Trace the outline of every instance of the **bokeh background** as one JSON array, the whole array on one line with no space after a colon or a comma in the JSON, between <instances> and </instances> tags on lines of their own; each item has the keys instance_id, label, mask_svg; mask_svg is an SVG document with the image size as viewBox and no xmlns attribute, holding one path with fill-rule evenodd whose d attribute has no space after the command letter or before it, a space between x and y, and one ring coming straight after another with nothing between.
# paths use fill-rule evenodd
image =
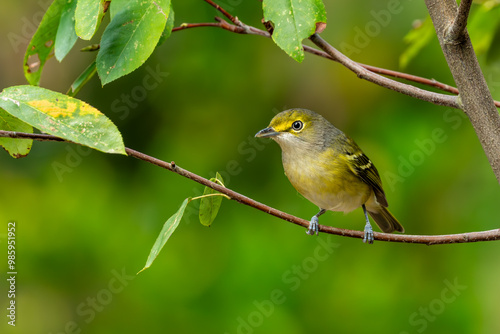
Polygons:
<instances>
[{"instance_id":1,"label":"bokeh background","mask_svg":"<svg viewBox=\"0 0 500 334\"><path fill-rule=\"evenodd\" d=\"M191 203L182 222L151 268L138 275L164 222L174 213L186 197L200 195L204 187L177 175L132 158L104 154L61 143L34 142L30 156L16 161L0 151L1 333L247 333L499 333L499 242L430 246L377 242L369 247L359 240L325 235L310 237L299 227L226 199L215 222L209 229L198 223L195 203ZM316 110L356 140L380 170L391 210L410 234L449 234L498 228L499 187L469 121L457 111L416 100L363 81L338 64L310 55L299 65L265 37L239 35L215 28L201 28L175 32L139 70L102 88L96 77L77 96L107 114L121 130L126 145L210 178L219 170L230 188L279 209L309 219L318 209L294 191L282 171L279 146L269 140L254 140L252 135L267 125L276 112L295 106ZM346 2L325 0L329 23L322 36L335 46L354 47L353 60L397 70L399 57L406 47L403 39L416 20L425 18L426 8L421 1L403 1L383 24L373 15L394 5L393 1ZM6 1L0 14L0 88L26 83L22 73L23 54L36 25L49 1ZM88 43L80 42L61 64L51 58L44 71L41 86L63 92L96 55L77 51ZM7 326L6 237L8 221L17 223L17 327ZM454 84L435 36L404 71ZM173 1L177 22L211 22L218 13L203 1ZM259 27L262 14L259 1L231 1L219 2L246 23ZM361 230L365 221L361 209L348 214L326 213L319 223ZM500 73L481 59L486 77L496 98L500 100ZM361 44L358 35L370 23L380 29ZM144 80L158 85L146 90Z\"/></svg>"}]
</instances>

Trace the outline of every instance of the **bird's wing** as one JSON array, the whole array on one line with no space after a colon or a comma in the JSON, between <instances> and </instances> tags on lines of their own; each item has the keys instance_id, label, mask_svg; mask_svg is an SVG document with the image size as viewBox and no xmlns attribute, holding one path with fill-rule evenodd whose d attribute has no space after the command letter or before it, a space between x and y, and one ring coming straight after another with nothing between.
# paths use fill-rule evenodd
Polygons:
<instances>
[{"instance_id":1,"label":"bird's wing","mask_svg":"<svg viewBox=\"0 0 500 334\"><path fill-rule=\"evenodd\" d=\"M348 146L352 147L357 149L350 151L344 151L347 158L351 162L348 165L352 172L373 188L377 201L381 206L387 207L388 205L385 194L383 190L381 180L378 172L376 168L369 158L365 155L352 139L348 138L347 139L352 144Z\"/></svg>"}]
</instances>

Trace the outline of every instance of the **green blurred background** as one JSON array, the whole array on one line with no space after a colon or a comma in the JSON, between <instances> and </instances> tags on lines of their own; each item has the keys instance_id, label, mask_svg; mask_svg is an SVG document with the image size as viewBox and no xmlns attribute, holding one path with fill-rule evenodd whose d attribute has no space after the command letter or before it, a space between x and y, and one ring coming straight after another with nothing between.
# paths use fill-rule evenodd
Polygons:
<instances>
[{"instance_id":1,"label":"green blurred background","mask_svg":"<svg viewBox=\"0 0 500 334\"><path fill-rule=\"evenodd\" d=\"M210 229L199 224L193 203L189 205L186 216L151 268L138 275L162 226L186 197L199 195L204 187L177 175L132 158L104 154L61 143L34 142L30 156L16 161L0 151L0 203L1 333L246 333L499 333L499 242L430 246L377 242L369 247L359 240L326 235L307 237L304 229L231 201L224 200L218 217ZM103 88L96 77L77 96L108 115L122 132L127 146L183 167L207 178L221 171L229 188L286 212L309 219L318 209L294 191L283 173L278 145L267 140L253 141L253 135L267 125L276 112L295 106L316 110L355 139L380 170L391 209L410 234L449 234L498 228L499 187L470 123L457 111L416 100L363 81L338 64L310 55L299 65L265 37L239 35L215 28L201 28L176 32L152 56L143 67ZM398 59L406 46L402 40L416 19L424 18L427 10L422 2L405 0L382 26L370 11L387 10L392 1L345 2L325 0L329 23L322 36L334 45L360 46L357 34L371 22L380 29L350 56L357 61L398 70ZM0 88L26 83L21 71L25 48L47 4L43 1L4 2L0 16ZM64 92L95 55L77 51L88 43L80 42L61 64L51 58L42 74L42 87ZM17 327L7 326L6 237L8 221L17 223ZM435 36L404 71L454 84ZM177 22L211 22L217 12L203 1L173 1ZM232 1L218 2L247 23L261 28L260 1ZM348 214L327 213L320 223L361 230L364 222L361 209ZM500 72L493 66L482 67L495 97L500 100ZM155 89L145 89L142 81L158 70ZM439 143L432 135L440 131Z\"/></svg>"}]
</instances>

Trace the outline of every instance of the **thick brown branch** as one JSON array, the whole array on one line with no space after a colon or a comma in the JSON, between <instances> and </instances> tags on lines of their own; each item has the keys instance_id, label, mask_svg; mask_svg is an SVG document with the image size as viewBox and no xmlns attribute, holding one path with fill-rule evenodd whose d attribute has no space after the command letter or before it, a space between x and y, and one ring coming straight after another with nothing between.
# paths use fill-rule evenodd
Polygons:
<instances>
[{"instance_id":1,"label":"thick brown branch","mask_svg":"<svg viewBox=\"0 0 500 334\"><path fill-rule=\"evenodd\" d=\"M438 39L444 55L459 91L463 110L470 120L478 137L498 182L500 182L500 117L480 67L467 31L463 30L463 36L460 43L449 43L446 38L448 27L456 21L457 5L455 0L426 0L425 2L435 28Z\"/></svg>"},{"instance_id":2,"label":"thick brown branch","mask_svg":"<svg viewBox=\"0 0 500 334\"><path fill-rule=\"evenodd\" d=\"M458 12L452 24L447 28L445 39L446 43L457 44L464 40L464 34L470 10L472 4L472 0L461 0L458 10Z\"/></svg>"},{"instance_id":3,"label":"thick brown branch","mask_svg":"<svg viewBox=\"0 0 500 334\"><path fill-rule=\"evenodd\" d=\"M178 166L173 162L169 163L129 148L125 148L128 155L171 171L217 191L236 201L305 228L309 226L309 221L286 213L261 203L191 172ZM485 241L500 240L500 229L493 230L446 235L414 235L392 234L374 232L374 240L393 242L425 244L427 245L461 243L465 243ZM0 130L0 137L4 137L45 141L65 141L65 140L51 135L14 132ZM362 239L365 236L363 231L348 230L329 226L319 225L320 232L342 236Z\"/></svg>"}]
</instances>

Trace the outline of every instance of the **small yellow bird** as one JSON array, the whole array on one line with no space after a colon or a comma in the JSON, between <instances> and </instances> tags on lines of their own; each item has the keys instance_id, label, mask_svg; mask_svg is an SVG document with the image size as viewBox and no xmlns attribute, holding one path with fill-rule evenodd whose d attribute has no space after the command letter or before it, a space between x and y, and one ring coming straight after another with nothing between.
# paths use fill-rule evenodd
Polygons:
<instances>
[{"instance_id":1,"label":"small yellow bird","mask_svg":"<svg viewBox=\"0 0 500 334\"><path fill-rule=\"evenodd\" d=\"M388 205L378 171L370 160L361 150L355 142L317 113L304 109L290 109L277 114L271 121L270 126L256 133L255 137L270 137L280 145L282 152L282 160L285 173L294 188L311 202L319 206L320 210L311 220L307 232L310 235L318 234L318 217L328 210L349 212L361 206L365 214L366 224L364 230L364 243L373 243L373 230L369 222L368 214L372 217L383 232L388 233L396 231L404 233L404 228L392 214L387 209Z\"/></svg>"}]
</instances>

